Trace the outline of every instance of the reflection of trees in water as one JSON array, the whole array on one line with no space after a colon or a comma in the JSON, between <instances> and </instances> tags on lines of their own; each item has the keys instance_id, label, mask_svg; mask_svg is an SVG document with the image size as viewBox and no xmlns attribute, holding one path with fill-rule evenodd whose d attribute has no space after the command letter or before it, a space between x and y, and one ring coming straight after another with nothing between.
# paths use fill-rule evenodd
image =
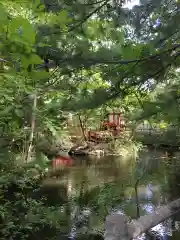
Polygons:
<instances>
[{"instance_id":1,"label":"reflection of trees in water","mask_svg":"<svg viewBox=\"0 0 180 240\"><path fill-rule=\"evenodd\" d=\"M180 157L179 153L171 153L171 154L169 157L169 163L168 167L169 173L168 177L169 187L169 201L175 200L176 199L180 197ZM173 239L175 240L175 239L179 240L180 238L180 232L176 230L179 230L180 222L180 214L177 214L171 218L172 220L172 229L174 230L173 233Z\"/></svg>"},{"instance_id":2,"label":"reflection of trees in water","mask_svg":"<svg viewBox=\"0 0 180 240\"><path fill-rule=\"evenodd\" d=\"M99 172L101 177L106 179L109 177L113 177L115 181L116 180L122 181L127 175L127 174L130 170L133 164L132 163L133 159L127 159L127 162L123 164L122 161L121 157L113 156L106 156L100 159L102 160L98 162L95 166L95 167Z\"/></svg>"},{"instance_id":3,"label":"reflection of trees in water","mask_svg":"<svg viewBox=\"0 0 180 240\"><path fill-rule=\"evenodd\" d=\"M128 172L132 165L128 163L126 164L128 165L121 165L121 163L119 159L115 158L113 156L111 157L103 157L99 160L100 159L95 159L91 161L88 161L88 164L84 164L86 163L86 159L85 158L83 164L77 164L69 170L69 172L66 177L67 177L71 180L72 184L72 192L77 191L80 187L83 180L84 184L84 190L87 191L97 186L102 185L108 182L117 181L121 181L127 176L127 172Z\"/></svg>"},{"instance_id":4,"label":"reflection of trees in water","mask_svg":"<svg viewBox=\"0 0 180 240\"><path fill-rule=\"evenodd\" d=\"M69 171L68 177L72 183L72 203L74 211L73 212L74 218L73 216L74 227L77 231L86 225L86 229L102 229L105 218L108 213L108 209L105 207L112 207L123 201L124 196L122 196L123 190L123 178L127 177L128 168L122 164L121 168L121 163L118 158L110 157L104 157L90 162L89 160L87 165L83 164L83 165L76 166ZM86 214L89 210L89 215L87 216ZM127 166L131 167L131 164Z\"/></svg>"},{"instance_id":5,"label":"reflection of trees in water","mask_svg":"<svg viewBox=\"0 0 180 240\"><path fill-rule=\"evenodd\" d=\"M180 157L178 157L175 153L169 160L169 178L170 194L170 199L173 200L180 197Z\"/></svg>"},{"instance_id":6,"label":"reflection of trees in water","mask_svg":"<svg viewBox=\"0 0 180 240\"><path fill-rule=\"evenodd\" d=\"M149 213L153 211L154 211L155 207L156 207L162 204L164 199L162 199L163 194L161 190L161 186L164 185L164 181L166 172L164 171L163 162L160 161L162 155L162 151L160 157L158 152L157 156L155 151L148 155L144 154L143 154L139 157L144 159L138 166L139 171L136 172L138 173L136 177L137 177L142 174L140 170L144 168L148 168L144 171L144 175L141 180L140 178L140 184L142 184L138 186L138 197L141 213L140 215L148 214ZM157 239L165 239L159 236L161 236L166 234L169 229L169 220L165 223L160 224L154 228L152 229L155 231L155 235L158 235L160 238ZM135 218L136 216L136 210L135 205L133 199L133 194L130 202L131 204L129 209L128 203L125 209L125 213ZM134 217L133 215L134 212Z\"/></svg>"},{"instance_id":7,"label":"reflection of trees in water","mask_svg":"<svg viewBox=\"0 0 180 240\"><path fill-rule=\"evenodd\" d=\"M157 207L157 205L167 204L167 202L171 201L180 197L180 166L179 157L175 156L176 154L170 153L172 154L168 154L165 158L163 155L163 160L161 156L161 161L164 161L164 163L159 161L156 158L156 156L153 157L151 173L155 172L154 171L153 169L159 164L163 165L167 168L158 167L160 171L156 171L160 173L161 173L161 177L156 177L156 182L158 180L162 187L164 191L159 197L159 202L155 201L153 206L153 201L149 202L150 203L141 204L141 207L145 209L146 213L148 213L152 212L154 207ZM180 234L178 231L177 225L177 221L179 221L180 215L177 215L169 219L153 228L154 234L162 237L159 239L164 239L166 235L172 234L172 236L173 240L178 239L180 239ZM169 184L169 189L168 187L169 195L167 192L167 184ZM170 239L169 235L167 239ZM160 162L157 164L156 161ZM173 229L177 231L172 231ZM152 180L152 176L151 174L151 178ZM169 197L167 196L170 195Z\"/></svg>"},{"instance_id":8,"label":"reflection of trees in water","mask_svg":"<svg viewBox=\"0 0 180 240\"><path fill-rule=\"evenodd\" d=\"M88 159L88 162L84 159L77 160L73 167L66 169L66 174L59 179L65 179L64 186L60 186L61 190L58 194L54 192L48 193L54 197L58 203L58 198L64 196L66 200L67 211L66 214L71 217L70 221L71 225L75 223L76 228L81 232L86 219L89 219L86 222L87 226L86 230L95 229L99 230L103 226L104 220L109 211L118 206L127 214L134 217L136 213L135 202L133 198L133 193L131 193L132 197L131 201L127 202L128 196L127 191L130 187L132 190L134 186L133 179L133 172L135 171L135 167L142 168L142 166L136 164L133 158L131 161L126 164L122 164L119 158L109 157L104 157L100 159ZM159 187L165 182L165 175L164 168L162 168L163 159L159 160L163 154L154 152L145 152L139 156L143 160L146 165L149 160L150 162L148 172L143 178L140 183L138 192L141 206L141 214L145 214L149 209L153 209L155 205L161 204L166 201L165 196L163 200ZM171 185L171 195L173 199L179 197L180 191L179 187L177 183L180 182L180 176L176 173L180 172L175 166L174 169L174 173L169 175L169 182ZM155 229L159 232L161 231L164 225L162 225L159 230ZM147 183L151 183L151 187L147 187ZM152 197L148 197L151 192ZM85 218L80 218L84 214Z\"/></svg>"}]
</instances>

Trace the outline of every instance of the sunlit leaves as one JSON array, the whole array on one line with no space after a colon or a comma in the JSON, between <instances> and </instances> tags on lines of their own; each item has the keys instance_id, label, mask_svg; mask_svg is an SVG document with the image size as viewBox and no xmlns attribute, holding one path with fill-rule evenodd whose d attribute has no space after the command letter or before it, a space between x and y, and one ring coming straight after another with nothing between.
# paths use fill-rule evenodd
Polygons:
<instances>
[{"instance_id":1,"label":"sunlit leaves","mask_svg":"<svg viewBox=\"0 0 180 240\"><path fill-rule=\"evenodd\" d=\"M108 82L107 82L103 80L101 75L100 73L96 73L88 76L88 72L84 71L83 72L84 74L82 75L87 76L88 81L82 81L79 85L80 88L82 89L86 88L91 92L96 89L101 88L108 88L109 86Z\"/></svg>"},{"instance_id":2,"label":"sunlit leaves","mask_svg":"<svg viewBox=\"0 0 180 240\"><path fill-rule=\"evenodd\" d=\"M26 69L27 69L29 65L34 65L41 64L43 61L42 60L38 55L34 54L30 54L29 57L23 56L22 54L21 59L21 66Z\"/></svg>"},{"instance_id":3,"label":"sunlit leaves","mask_svg":"<svg viewBox=\"0 0 180 240\"><path fill-rule=\"evenodd\" d=\"M62 25L64 24L64 25L72 21L71 20L71 19L67 11L66 10L62 10L58 13L57 18L58 22Z\"/></svg>"},{"instance_id":4,"label":"sunlit leaves","mask_svg":"<svg viewBox=\"0 0 180 240\"><path fill-rule=\"evenodd\" d=\"M6 13L4 8L3 5L0 4L0 21L1 25L5 20L6 22L8 15L7 17L7 13Z\"/></svg>"},{"instance_id":5,"label":"sunlit leaves","mask_svg":"<svg viewBox=\"0 0 180 240\"><path fill-rule=\"evenodd\" d=\"M38 80L49 79L50 77L50 73L46 71L40 70L42 71L37 71L32 73L33 78Z\"/></svg>"},{"instance_id":6,"label":"sunlit leaves","mask_svg":"<svg viewBox=\"0 0 180 240\"><path fill-rule=\"evenodd\" d=\"M45 8L45 7L41 2L40 0L33 0L32 3L32 9L36 12L40 12L44 10Z\"/></svg>"},{"instance_id":7,"label":"sunlit leaves","mask_svg":"<svg viewBox=\"0 0 180 240\"><path fill-rule=\"evenodd\" d=\"M103 25L101 21L96 20L92 20L90 21L89 21L86 28L85 29L86 36L90 38L91 39L100 39L104 38L104 34L105 28L104 30Z\"/></svg>"},{"instance_id":8,"label":"sunlit leaves","mask_svg":"<svg viewBox=\"0 0 180 240\"><path fill-rule=\"evenodd\" d=\"M122 49L122 58L126 60L134 59L138 59L147 58L145 57L149 58L154 52L154 48L150 45L152 44L133 44L131 43L129 44Z\"/></svg>"},{"instance_id":9,"label":"sunlit leaves","mask_svg":"<svg viewBox=\"0 0 180 240\"><path fill-rule=\"evenodd\" d=\"M31 64L39 64L43 62L41 58L37 55L35 54L31 54L29 60Z\"/></svg>"},{"instance_id":10,"label":"sunlit leaves","mask_svg":"<svg viewBox=\"0 0 180 240\"><path fill-rule=\"evenodd\" d=\"M52 24L56 24L60 26L61 30L63 30L61 29L65 30L68 24L71 23L72 19L69 15L67 11L65 10L61 10L60 12L55 15L56 14L48 14L49 16L48 22L50 22Z\"/></svg>"},{"instance_id":11,"label":"sunlit leaves","mask_svg":"<svg viewBox=\"0 0 180 240\"><path fill-rule=\"evenodd\" d=\"M3 6L3 5L0 4L0 37L2 32L3 33L4 33L6 29L6 25L8 20L8 16Z\"/></svg>"},{"instance_id":12,"label":"sunlit leaves","mask_svg":"<svg viewBox=\"0 0 180 240\"><path fill-rule=\"evenodd\" d=\"M36 36L35 31L31 24L30 24L28 20L21 18L15 18L9 23L8 28L9 38L13 40L21 43L25 45L28 44L32 47L35 42L35 38Z\"/></svg>"},{"instance_id":13,"label":"sunlit leaves","mask_svg":"<svg viewBox=\"0 0 180 240\"><path fill-rule=\"evenodd\" d=\"M103 21L99 19L92 19L88 21L84 30L86 37L87 37L92 40L97 41L97 44L103 44L105 40L106 42L110 40L111 38L111 44L115 43L121 45L124 43L124 32L120 29L116 29L112 22L104 21Z\"/></svg>"}]
</instances>

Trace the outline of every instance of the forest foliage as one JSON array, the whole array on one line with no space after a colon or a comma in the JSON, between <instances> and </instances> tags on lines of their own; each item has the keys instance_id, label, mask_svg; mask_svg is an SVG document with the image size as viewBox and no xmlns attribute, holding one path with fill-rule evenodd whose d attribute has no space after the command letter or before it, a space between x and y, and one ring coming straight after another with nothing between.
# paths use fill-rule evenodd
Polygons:
<instances>
[{"instance_id":1,"label":"forest foliage","mask_svg":"<svg viewBox=\"0 0 180 240\"><path fill-rule=\"evenodd\" d=\"M129 119L134 120L152 119L156 122L164 121L170 124L179 124L180 115L179 108L179 94L180 36L178 20L180 17L180 0L141 0L139 4L130 9L125 7L128 1L121 0L117 1L102 0L98 1L90 0L64 1L36 0L32 1L24 0L15 1L3 0L0 4L0 108L0 141L2 170L7 181L9 174L7 167L8 161L16 169L16 162L17 154L21 154L22 162L28 162L31 154L36 148L36 143L43 138L50 138L60 133L64 127L65 119L64 115L68 112L85 116L90 116L95 121L100 112L104 113L109 109L117 108L123 110ZM18 220L14 219L5 219L4 222L14 223L4 227L5 231L2 238L15 234L13 239L19 238L23 231L16 234L13 231L15 225L17 229ZM1 212L1 218L6 215L11 207L11 202L7 202L5 208Z\"/></svg>"},{"instance_id":2,"label":"forest foliage","mask_svg":"<svg viewBox=\"0 0 180 240\"><path fill-rule=\"evenodd\" d=\"M142 1L140 5L136 6L131 10L122 7L124 1L116 2L102 1L96 3L92 1L84 2L79 1L75 2L37 1L5 1L1 2L1 88L1 126L2 132L13 137L23 136L28 138L32 127L32 118L36 123L36 133L49 129L50 133L53 128L60 128L63 111L77 112L82 110L93 109L107 105L113 105L123 108L140 109L142 104L148 109L145 115L149 117L159 111L164 111L163 104L170 100L166 99L159 100L166 94L157 94L157 87L173 92L173 96L179 94L170 89L177 85L179 73L173 71L179 67L179 36L177 20L179 16L179 1L170 1L167 5L161 1ZM142 102L140 105L137 98ZM174 82L170 81L173 77Z\"/></svg>"}]
</instances>

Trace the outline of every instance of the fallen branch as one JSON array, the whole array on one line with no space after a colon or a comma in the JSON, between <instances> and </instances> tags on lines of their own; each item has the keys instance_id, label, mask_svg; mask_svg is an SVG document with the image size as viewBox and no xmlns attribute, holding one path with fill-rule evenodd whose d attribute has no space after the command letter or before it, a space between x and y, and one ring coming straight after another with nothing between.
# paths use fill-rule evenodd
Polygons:
<instances>
[{"instance_id":1,"label":"fallen branch","mask_svg":"<svg viewBox=\"0 0 180 240\"><path fill-rule=\"evenodd\" d=\"M136 238L143 233L145 233L153 227L164 221L174 215L180 212L180 198L168 204L157 209L157 210L150 214L143 216L142 216L136 220L131 221L130 223L128 217L123 215L117 214L107 216L105 224L105 240L131 240Z\"/></svg>"}]
</instances>

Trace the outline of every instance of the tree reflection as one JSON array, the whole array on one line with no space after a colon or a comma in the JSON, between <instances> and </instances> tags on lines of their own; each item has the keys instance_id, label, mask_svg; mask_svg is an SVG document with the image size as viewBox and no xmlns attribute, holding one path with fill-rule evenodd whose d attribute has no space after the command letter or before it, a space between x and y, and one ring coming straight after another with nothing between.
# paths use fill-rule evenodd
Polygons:
<instances>
[{"instance_id":1,"label":"tree reflection","mask_svg":"<svg viewBox=\"0 0 180 240\"><path fill-rule=\"evenodd\" d=\"M175 152L169 157L169 163L168 167L169 173L168 180L169 178L169 200L171 201L180 197L180 157L179 153ZM177 214L171 218L172 220L172 233L173 239L180 239L180 234L178 230L179 230L180 220L180 214Z\"/></svg>"},{"instance_id":2,"label":"tree reflection","mask_svg":"<svg viewBox=\"0 0 180 240\"><path fill-rule=\"evenodd\" d=\"M92 158L94 157L74 160L73 167L65 167L65 173L56 178L56 181L63 182L63 186L59 184L59 193L48 193L52 196L60 201L60 197L64 199L63 206L66 206L66 213L68 217L69 230L71 237L79 236L92 232L102 232L105 218L111 211L119 211L133 218L137 217L135 194L134 186L138 176L146 169L145 173L138 183L137 189L140 211L140 215L143 215L152 212L156 207L166 203L169 200L179 197L180 191L178 183L180 182L179 173L179 168L177 168L177 162L169 160L165 156L163 152L149 151L143 151L138 159L129 159L123 163L119 157L103 157L100 159ZM161 236L171 229L169 225L169 220L167 224L163 223L152 229ZM171 199L167 199L167 193L168 181L171 189Z\"/></svg>"}]
</instances>

